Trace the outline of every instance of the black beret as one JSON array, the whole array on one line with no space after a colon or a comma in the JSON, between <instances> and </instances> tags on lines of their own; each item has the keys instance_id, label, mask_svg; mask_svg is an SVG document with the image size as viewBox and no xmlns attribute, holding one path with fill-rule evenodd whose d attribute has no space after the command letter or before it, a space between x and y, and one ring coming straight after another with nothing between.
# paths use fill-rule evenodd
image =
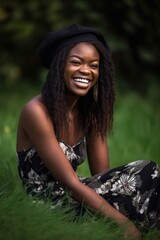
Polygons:
<instances>
[{"instance_id":1,"label":"black beret","mask_svg":"<svg viewBox=\"0 0 160 240\"><path fill-rule=\"evenodd\" d=\"M97 41L101 43L105 48L108 48L107 44L103 36L100 32L93 28L84 26L78 24L74 24L70 26L65 28L61 30L53 32L50 32L46 34L37 51L40 56L42 63L44 67L49 68L53 60L53 59L60 50L65 47L71 44L78 43L84 41L93 41L93 42Z\"/></svg>"}]
</instances>

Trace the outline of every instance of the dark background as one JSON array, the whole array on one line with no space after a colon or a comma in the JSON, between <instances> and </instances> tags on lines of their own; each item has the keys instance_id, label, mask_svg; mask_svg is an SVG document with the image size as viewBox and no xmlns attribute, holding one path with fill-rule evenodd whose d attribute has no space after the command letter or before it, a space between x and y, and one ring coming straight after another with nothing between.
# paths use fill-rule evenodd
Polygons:
<instances>
[{"instance_id":1,"label":"dark background","mask_svg":"<svg viewBox=\"0 0 160 240\"><path fill-rule=\"evenodd\" d=\"M160 1L151 0L98 0L100 1L90 0L86 1L82 0L75 1L67 0L47 0L43 1L29 0L24 1L20 0L0 0L0 85L9 88L26 81L32 84L38 84L44 81L46 71L41 65L39 58L35 52L46 32L58 30L73 23L77 23L82 24L96 28L103 33L112 50L116 73L116 82L122 90L130 88L142 94L147 94L148 90L152 85L156 84L156 90L160 85L160 31Z\"/></svg>"}]
</instances>

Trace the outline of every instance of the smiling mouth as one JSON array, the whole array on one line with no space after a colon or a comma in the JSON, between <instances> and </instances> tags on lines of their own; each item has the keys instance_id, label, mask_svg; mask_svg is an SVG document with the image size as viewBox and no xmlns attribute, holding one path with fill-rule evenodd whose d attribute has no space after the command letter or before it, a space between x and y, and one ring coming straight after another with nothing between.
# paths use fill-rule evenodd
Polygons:
<instances>
[{"instance_id":1,"label":"smiling mouth","mask_svg":"<svg viewBox=\"0 0 160 240\"><path fill-rule=\"evenodd\" d=\"M90 80L83 78L73 78L74 82L85 84L89 84Z\"/></svg>"}]
</instances>

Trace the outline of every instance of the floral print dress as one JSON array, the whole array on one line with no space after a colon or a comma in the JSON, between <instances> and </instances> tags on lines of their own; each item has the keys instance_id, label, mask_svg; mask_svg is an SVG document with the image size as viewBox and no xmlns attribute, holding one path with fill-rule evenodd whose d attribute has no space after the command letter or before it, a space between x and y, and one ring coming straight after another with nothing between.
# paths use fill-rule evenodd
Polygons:
<instances>
[{"instance_id":1,"label":"floral print dress","mask_svg":"<svg viewBox=\"0 0 160 240\"><path fill-rule=\"evenodd\" d=\"M156 227L160 228L160 167L155 162L146 160L139 160L110 170L90 177L79 177L80 181L90 187L100 195L115 208L132 220L137 222L139 227L143 229L150 227ZM31 196L35 196L44 199L51 199L54 207L64 204L67 193L60 183L56 181L42 161L38 153L34 147L32 147L21 152L17 152L18 162L18 169L20 177L27 191ZM77 167L86 159L86 147L85 138L84 138L72 147L59 140L59 144L67 158L76 172ZM84 212L86 208L76 201L69 197L69 202L75 210L77 214Z\"/></svg>"}]
</instances>

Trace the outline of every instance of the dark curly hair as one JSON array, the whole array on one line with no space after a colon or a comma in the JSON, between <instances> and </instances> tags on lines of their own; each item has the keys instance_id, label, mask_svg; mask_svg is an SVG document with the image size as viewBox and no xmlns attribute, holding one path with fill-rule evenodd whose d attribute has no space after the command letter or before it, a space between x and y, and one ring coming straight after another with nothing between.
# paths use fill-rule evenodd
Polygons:
<instances>
[{"instance_id":1,"label":"dark curly hair","mask_svg":"<svg viewBox=\"0 0 160 240\"><path fill-rule=\"evenodd\" d=\"M102 135L101 136L103 140L104 136L112 130L113 116L113 111L115 98L114 77L114 69L111 57L111 53L109 48L107 49L97 42L86 41L91 44L96 48L100 55L100 60L98 86L98 98L97 103L94 99L93 92L93 88L90 89L86 96L80 97L77 104L82 131L85 133L88 133L94 129L94 133ZM58 139L60 138L60 129L67 128L68 125L67 114L65 89L64 76L64 71L67 58L70 51L76 44L73 44L69 46L62 49L54 58L51 65L41 92L43 102L47 109L54 124L55 133Z\"/></svg>"}]
</instances>

